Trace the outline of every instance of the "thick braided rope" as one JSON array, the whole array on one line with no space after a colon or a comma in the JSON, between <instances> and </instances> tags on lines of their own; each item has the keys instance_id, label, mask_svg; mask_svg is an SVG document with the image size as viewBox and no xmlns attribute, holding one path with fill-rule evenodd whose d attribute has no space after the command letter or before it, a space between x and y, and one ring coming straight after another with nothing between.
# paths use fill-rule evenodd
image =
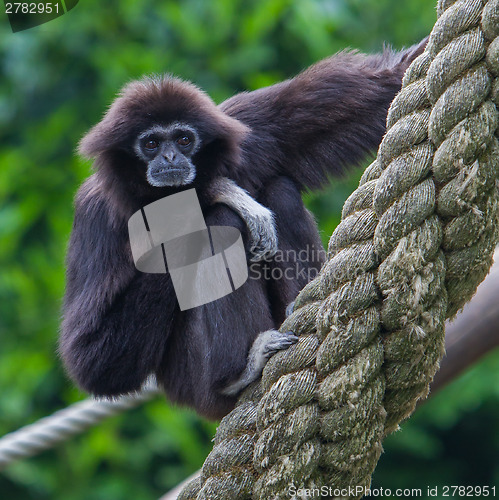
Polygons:
<instances>
[{"instance_id":1,"label":"thick braided rope","mask_svg":"<svg viewBox=\"0 0 499 500\"><path fill-rule=\"evenodd\" d=\"M360 185L345 204L342 221L329 241L329 260L318 277L301 292L294 312L281 327L301 334L298 344L272 358L265 368L261 383L244 394L237 408L222 421L199 480L190 484L178 498L288 498L290 484L303 488L342 488L367 486L381 451L381 440L412 412L417 401L425 395L443 353L445 318L452 315L470 298L487 272L497 237L497 212L499 148L494 132L497 128L499 0L463 0L438 3L439 16L425 53L412 64L404 79L403 89L392 105L388 118L388 131L374 163L366 171Z\"/></svg>"},{"instance_id":2,"label":"thick braided rope","mask_svg":"<svg viewBox=\"0 0 499 500\"><path fill-rule=\"evenodd\" d=\"M487 69L484 59L491 39L497 35L482 28L482 18L489 19L490 13L497 12L497 1L440 2L438 19L425 53L407 75L404 85L421 89L421 104L427 99L431 105L427 118L422 116L420 123L427 121L428 140L421 142L407 154L396 154L388 140L384 141L378 156L383 171L375 187L373 206L379 219L374 238L377 253L383 261L378 270L377 282L383 296L381 315L385 352L383 369L387 384L384 407L388 414L385 432L389 432L397 427L399 421L412 413L417 400L425 395L438 365L444 346L443 320L457 312L472 295L489 270L497 237L497 180L499 164L497 140L494 136L498 118L496 107L490 96L491 83L494 79ZM398 120L400 106L397 97L388 116L389 135L411 117L411 113ZM404 204L410 210L396 222L398 214L405 211ZM408 234L395 244L399 234ZM414 111L425 114L426 110Z\"/></svg>"}]
</instances>

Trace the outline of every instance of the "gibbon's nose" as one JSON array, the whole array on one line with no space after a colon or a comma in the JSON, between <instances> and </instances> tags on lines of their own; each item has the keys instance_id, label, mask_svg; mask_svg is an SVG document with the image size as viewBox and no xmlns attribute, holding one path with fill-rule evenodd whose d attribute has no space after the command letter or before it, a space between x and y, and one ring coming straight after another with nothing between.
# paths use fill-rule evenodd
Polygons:
<instances>
[{"instance_id":1,"label":"gibbon's nose","mask_svg":"<svg viewBox=\"0 0 499 500\"><path fill-rule=\"evenodd\" d=\"M176 156L174 151L163 152L163 157L170 163L172 163Z\"/></svg>"}]
</instances>

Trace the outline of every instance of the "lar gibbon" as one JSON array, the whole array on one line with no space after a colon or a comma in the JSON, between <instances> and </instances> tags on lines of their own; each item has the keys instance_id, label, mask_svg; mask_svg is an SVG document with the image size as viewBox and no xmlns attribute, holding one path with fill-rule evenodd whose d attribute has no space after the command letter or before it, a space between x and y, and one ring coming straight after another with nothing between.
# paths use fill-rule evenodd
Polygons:
<instances>
[{"instance_id":1,"label":"lar gibbon","mask_svg":"<svg viewBox=\"0 0 499 500\"><path fill-rule=\"evenodd\" d=\"M400 88L402 77L410 62L423 51L427 40L398 54L389 50L377 55L343 52L317 63L294 78L256 91L239 93L217 107L208 96L192 84L173 77L145 78L127 85L99 123L81 140L80 153L95 160L95 172L77 193L74 224L67 257L67 284L59 349L68 372L80 387L98 396L115 396L139 390L148 376L154 375L170 400L193 407L209 418L220 418L233 408L238 392L257 377L269 356L297 340L292 332L279 333L276 329L285 316L286 307L320 268L324 259L316 223L302 203L301 192L324 185L329 175L339 174L347 167L360 162L379 145L383 135L388 107ZM233 293L208 304L180 312L169 274L143 274L134 267L128 239L127 222L133 213L157 199L195 187L208 226L233 226L242 232L247 250L260 230L249 232L251 214L236 208L244 203L237 193L253 198L258 206L271 212L277 233L278 251L285 255L299 255L300 250L309 249L310 260L266 258L255 264L277 272L250 279Z\"/></svg>"}]
</instances>

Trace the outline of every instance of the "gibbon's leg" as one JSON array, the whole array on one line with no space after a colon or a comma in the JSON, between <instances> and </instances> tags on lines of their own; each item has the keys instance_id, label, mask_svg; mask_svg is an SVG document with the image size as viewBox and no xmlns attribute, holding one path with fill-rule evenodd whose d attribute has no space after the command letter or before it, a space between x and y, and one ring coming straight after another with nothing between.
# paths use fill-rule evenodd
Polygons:
<instances>
[{"instance_id":1,"label":"gibbon's leg","mask_svg":"<svg viewBox=\"0 0 499 500\"><path fill-rule=\"evenodd\" d=\"M250 275L257 276L260 272L267 285L267 290L273 317L278 326L286 317L286 307L306 284L316 276L325 258L325 254L314 219L304 206L299 192L295 185L289 178L279 176L264 191L258 201L273 211L278 232L278 249L274 257L262 267L250 265ZM256 338L249 352L247 365L237 380L224 388L223 393L235 395L260 376L262 370L269 358L277 351L288 347L298 340L293 332L280 332L274 329L261 332Z\"/></svg>"}]
</instances>

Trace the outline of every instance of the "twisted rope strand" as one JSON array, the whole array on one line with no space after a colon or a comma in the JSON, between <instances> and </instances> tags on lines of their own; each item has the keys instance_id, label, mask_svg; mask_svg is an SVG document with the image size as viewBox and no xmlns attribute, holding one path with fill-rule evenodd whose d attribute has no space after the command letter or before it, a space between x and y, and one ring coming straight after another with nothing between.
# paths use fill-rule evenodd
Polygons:
<instances>
[{"instance_id":1,"label":"twisted rope strand","mask_svg":"<svg viewBox=\"0 0 499 500\"><path fill-rule=\"evenodd\" d=\"M76 403L65 409L59 411L32 424L4 436L0 440L0 470L17 460L35 455L42 451L49 449L66 440L85 431L107 418L118 414L137 406L159 394L159 390L154 386L148 386L138 395L122 397L116 400L97 400L89 399Z\"/></svg>"}]
</instances>

